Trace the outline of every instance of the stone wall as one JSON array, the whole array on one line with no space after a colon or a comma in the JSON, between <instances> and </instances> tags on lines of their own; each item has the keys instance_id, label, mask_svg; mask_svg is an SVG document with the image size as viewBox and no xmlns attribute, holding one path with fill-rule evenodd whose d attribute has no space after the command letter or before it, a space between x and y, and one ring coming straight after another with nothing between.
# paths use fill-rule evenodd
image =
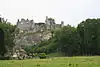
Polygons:
<instances>
[{"instance_id":1,"label":"stone wall","mask_svg":"<svg viewBox=\"0 0 100 67\"><path fill-rule=\"evenodd\" d=\"M34 25L34 21L32 20L30 20L26 19L28 20L23 19L22 18L20 22L18 19L17 24L17 28L19 28L21 30L29 30L33 29Z\"/></svg>"},{"instance_id":2,"label":"stone wall","mask_svg":"<svg viewBox=\"0 0 100 67\"><path fill-rule=\"evenodd\" d=\"M22 18L20 22L18 19L17 24L17 28L21 29L19 30L22 31L30 31L35 32L43 30L52 30L58 28L60 28L64 26L64 22L62 20L61 24L56 24L54 19L46 17L46 19L44 23L42 22L36 23L35 24L33 20L23 19Z\"/></svg>"}]
</instances>

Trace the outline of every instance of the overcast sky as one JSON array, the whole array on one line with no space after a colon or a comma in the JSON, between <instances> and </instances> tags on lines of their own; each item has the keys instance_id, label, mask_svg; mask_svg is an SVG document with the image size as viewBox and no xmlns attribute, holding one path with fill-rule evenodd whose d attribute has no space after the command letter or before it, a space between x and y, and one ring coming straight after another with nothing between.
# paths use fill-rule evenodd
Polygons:
<instances>
[{"instance_id":1,"label":"overcast sky","mask_svg":"<svg viewBox=\"0 0 100 67\"><path fill-rule=\"evenodd\" d=\"M51 17L55 19L56 23L61 23L59 22L64 21L65 23L65 25L70 24L73 26L75 26L82 21L88 18L99 18L100 16L100 0L0 0L0 12L1 16L2 16L7 19L8 19L8 21L14 24L16 24L17 20L17 19L26 18L24 19L29 18L30 20L32 19L36 22L43 22L45 21L45 17L47 16Z\"/></svg>"}]
</instances>

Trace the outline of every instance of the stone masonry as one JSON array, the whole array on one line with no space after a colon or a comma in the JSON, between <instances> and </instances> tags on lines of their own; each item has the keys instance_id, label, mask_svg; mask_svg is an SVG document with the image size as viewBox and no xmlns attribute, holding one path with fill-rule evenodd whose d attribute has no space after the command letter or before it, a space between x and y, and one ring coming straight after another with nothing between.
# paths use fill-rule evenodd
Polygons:
<instances>
[{"instance_id":1,"label":"stone masonry","mask_svg":"<svg viewBox=\"0 0 100 67\"><path fill-rule=\"evenodd\" d=\"M61 24L56 24L54 19L50 18L49 19L47 15L46 18L46 19L44 23L43 22L35 23L34 20L30 20L26 19L26 20L22 18L20 21L18 18L17 24L17 28L19 28L20 32L27 31L35 32L40 31L46 30L50 30L63 27L64 26L64 22L62 20Z\"/></svg>"}]
</instances>

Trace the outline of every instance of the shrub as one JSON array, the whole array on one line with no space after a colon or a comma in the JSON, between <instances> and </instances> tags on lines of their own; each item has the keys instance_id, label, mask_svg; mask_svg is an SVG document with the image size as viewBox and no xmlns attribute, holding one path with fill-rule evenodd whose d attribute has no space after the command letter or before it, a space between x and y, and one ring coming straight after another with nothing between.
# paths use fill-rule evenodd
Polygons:
<instances>
[{"instance_id":1,"label":"shrub","mask_svg":"<svg viewBox=\"0 0 100 67\"><path fill-rule=\"evenodd\" d=\"M44 59L48 57L47 56L46 53L39 53L39 57L40 59Z\"/></svg>"},{"instance_id":2,"label":"shrub","mask_svg":"<svg viewBox=\"0 0 100 67\"><path fill-rule=\"evenodd\" d=\"M33 53L33 56L36 57L39 55L37 53Z\"/></svg>"},{"instance_id":3,"label":"shrub","mask_svg":"<svg viewBox=\"0 0 100 67\"><path fill-rule=\"evenodd\" d=\"M10 60L10 57L0 57L0 60Z\"/></svg>"}]
</instances>

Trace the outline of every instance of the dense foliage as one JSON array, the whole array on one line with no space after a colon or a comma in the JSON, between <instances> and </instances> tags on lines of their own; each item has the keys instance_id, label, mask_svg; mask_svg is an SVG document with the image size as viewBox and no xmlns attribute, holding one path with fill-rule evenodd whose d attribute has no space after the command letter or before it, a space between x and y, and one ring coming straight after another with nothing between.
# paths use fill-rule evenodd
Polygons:
<instances>
[{"instance_id":1,"label":"dense foliage","mask_svg":"<svg viewBox=\"0 0 100 67\"><path fill-rule=\"evenodd\" d=\"M79 23L77 27L73 27L70 25L64 26L64 27L60 29L56 29L51 31L52 35L52 38L50 40L42 41L43 42L36 44L38 45L26 47L25 50L29 53L44 53L48 54L50 53L61 52L68 56L81 55L100 55L100 40L99 42L100 38L100 19L88 19L84 21L83 20L80 24ZM11 48L14 46L13 40L14 38L14 32L15 26L14 26L9 23L0 23L0 28L3 29L5 37L4 38L4 43L5 47ZM9 50L7 48L5 49ZM0 49L2 48L1 46ZM1 43L0 45L2 45Z\"/></svg>"},{"instance_id":2,"label":"dense foliage","mask_svg":"<svg viewBox=\"0 0 100 67\"><path fill-rule=\"evenodd\" d=\"M14 32L15 26L10 24L11 23L4 22L0 22L0 28L3 32L4 38L3 36L4 41L4 43L1 43L2 42L3 42L2 39L0 40L0 46L1 44L0 49L4 48L2 49L4 50L0 50L1 53L2 51L4 56L4 52L5 53L9 50L14 46L13 39L14 41ZM2 36L1 34L0 36Z\"/></svg>"},{"instance_id":3,"label":"dense foliage","mask_svg":"<svg viewBox=\"0 0 100 67\"><path fill-rule=\"evenodd\" d=\"M51 32L53 36L52 39L48 40L49 41L44 41L37 45L32 48L33 52L38 52L36 53L43 52L47 53L58 52L62 52L66 53L64 54L68 56L79 55L99 55L100 53L100 40L99 42L100 38L100 19L87 19L86 21L82 21L80 24L79 23L77 27L73 27L70 25L64 26L63 28L54 30L52 31Z\"/></svg>"}]
</instances>

